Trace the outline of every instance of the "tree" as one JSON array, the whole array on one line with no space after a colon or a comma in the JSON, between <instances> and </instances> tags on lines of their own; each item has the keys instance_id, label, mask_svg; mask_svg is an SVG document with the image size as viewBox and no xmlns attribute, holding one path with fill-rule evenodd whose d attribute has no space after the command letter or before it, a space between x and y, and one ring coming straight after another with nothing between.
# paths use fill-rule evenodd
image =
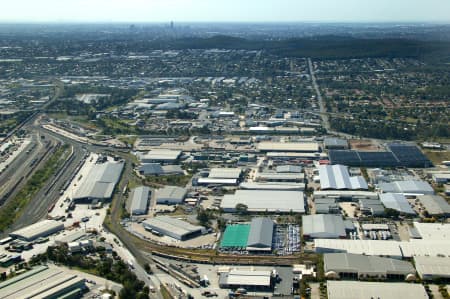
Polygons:
<instances>
[{"instance_id":1,"label":"tree","mask_svg":"<svg viewBox=\"0 0 450 299\"><path fill-rule=\"evenodd\" d=\"M197 215L197 219L203 227L204 226L209 226L210 222L211 215L205 209L201 208L200 208Z\"/></svg>"},{"instance_id":2,"label":"tree","mask_svg":"<svg viewBox=\"0 0 450 299\"><path fill-rule=\"evenodd\" d=\"M238 203L235 208L237 214L242 215L247 215L248 213L248 206L244 204Z\"/></svg>"}]
</instances>

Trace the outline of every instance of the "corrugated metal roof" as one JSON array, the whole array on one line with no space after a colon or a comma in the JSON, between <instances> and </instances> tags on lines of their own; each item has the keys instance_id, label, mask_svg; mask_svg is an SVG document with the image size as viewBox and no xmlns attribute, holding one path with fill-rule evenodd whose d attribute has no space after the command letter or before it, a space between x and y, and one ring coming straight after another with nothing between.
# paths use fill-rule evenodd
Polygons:
<instances>
[{"instance_id":1,"label":"corrugated metal roof","mask_svg":"<svg viewBox=\"0 0 450 299\"><path fill-rule=\"evenodd\" d=\"M450 258L446 257L440 257L418 256L414 256L414 262L418 273L421 278L425 276L440 277L450 277Z\"/></svg>"},{"instance_id":2,"label":"corrugated metal roof","mask_svg":"<svg viewBox=\"0 0 450 299\"><path fill-rule=\"evenodd\" d=\"M144 226L149 226L153 228L161 228L161 229L173 232L178 235L181 236L191 233L196 232L204 228L200 226L196 226L184 221L174 218L167 216L158 216L156 217L147 219L143 223Z\"/></svg>"},{"instance_id":3,"label":"corrugated metal roof","mask_svg":"<svg viewBox=\"0 0 450 299\"><path fill-rule=\"evenodd\" d=\"M306 235L312 238L337 238L346 236L345 224L341 216L335 215L319 214L314 215L306 215L302 217L303 235Z\"/></svg>"},{"instance_id":4,"label":"corrugated metal roof","mask_svg":"<svg viewBox=\"0 0 450 299\"><path fill-rule=\"evenodd\" d=\"M133 189L131 198L132 198L131 204L131 208L130 209L132 214L141 213L145 213L147 206L150 192L150 188L146 186L141 186L134 189Z\"/></svg>"},{"instance_id":5,"label":"corrugated metal roof","mask_svg":"<svg viewBox=\"0 0 450 299\"><path fill-rule=\"evenodd\" d=\"M164 188L160 189L156 192L156 198L158 202L167 200L172 201L177 201L181 202L184 198L187 192L185 188L183 188L175 186L165 186Z\"/></svg>"},{"instance_id":6,"label":"corrugated metal roof","mask_svg":"<svg viewBox=\"0 0 450 299\"><path fill-rule=\"evenodd\" d=\"M380 199L383 204L386 208L393 209L405 214L409 214L413 215L416 214L403 194L393 193L384 193L380 194Z\"/></svg>"},{"instance_id":7,"label":"corrugated metal roof","mask_svg":"<svg viewBox=\"0 0 450 299\"><path fill-rule=\"evenodd\" d=\"M328 299L372 299L370 298L391 299L405 298L412 299L428 299L428 296L422 284L399 283L399 282L392 283L382 282L372 282L350 281L333 281L329 280L327 283L327 287Z\"/></svg>"},{"instance_id":8,"label":"corrugated metal roof","mask_svg":"<svg viewBox=\"0 0 450 299\"><path fill-rule=\"evenodd\" d=\"M333 189L342 190L344 189L349 190L353 190L368 189L367 183L363 177L359 176L354 177L350 177L348 167L343 165L319 165L319 175L320 179L321 189Z\"/></svg>"},{"instance_id":9,"label":"corrugated metal roof","mask_svg":"<svg viewBox=\"0 0 450 299\"><path fill-rule=\"evenodd\" d=\"M239 168L212 168L209 173L208 178L225 179L239 179L242 172L243 171Z\"/></svg>"},{"instance_id":10,"label":"corrugated metal roof","mask_svg":"<svg viewBox=\"0 0 450 299\"><path fill-rule=\"evenodd\" d=\"M252 219L251 224L249 235L247 243L247 247L260 247L271 248L272 245L272 241L274 225L273 221L269 218L258 217Z\"/></svg>"},{"instance_id":11,"label":"corrugated metal roof","mask_svg":"<svg viewBox=\"0 0 450 299\"><path fill-rule=\"evenodd\" d=\"M256 271L238 270L234 269L227 273L221 273L220 284L242 286L270 286L271 271Z\"/></svg>"},{"instance_id":12,"label":"corrugated metal roof","mask_svg":"<svg viewBox=\"0 0 450 299\"><path fill-rule=\"evenodd\" d=\"M44 236L50 234L59 230L63 230L64 226L61 222L53 220L46 219L23 228L10 233L11 236L23 238L29 240L33 240L39 237Z\"/></svg>"},{"instance_id":13,"label":"corrugated metal roof","mask_svg":"<svg viewBox=\"0 0 450 299\"><path fill-rule=\"evenodd\" d=\"M418 180L407 180L405 181L397 181L389 183L379 183L379 187L383 192L388 193L393 193L416 194L434 194L434 190L427 182Z\"/></svg>"},{"instance_id":14,"label":"corrugated metal roof","mask_svg":"<svg viewBox=\"0 0 450 299\"><path fill-rule=\"evenodd\" d=\"M302 168L301 166L291 165L281 165L276 167L276 172L279 173L300 173L302 172Z\"/></svg>"},{"instance_id":15,"label":"corrugated metal roof","mask_svg":"<svg viewBox=\"0 0 450 299\"><path fill-rule=\"evenodd\" d=\"M450 214L450 206L445 199L440 196L436 195L425 195L417 197L426 210L430 215L445 215Z\"/></svg>"}]
</instances>

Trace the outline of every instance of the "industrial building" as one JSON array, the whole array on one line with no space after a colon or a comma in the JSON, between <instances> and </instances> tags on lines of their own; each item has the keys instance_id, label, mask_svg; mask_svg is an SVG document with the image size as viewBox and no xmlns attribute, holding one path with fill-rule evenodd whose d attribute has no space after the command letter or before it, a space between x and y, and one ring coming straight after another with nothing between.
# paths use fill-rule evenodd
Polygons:
<instances>
[{"instance_id":1,"label":"industrial building","mask_svg":"<svg viewBox=\"0 0 450 299\"><path fill-rule=\"evenodd\" d=\"M340 215L315 214L317 215L306 215L302 216L302 223L303 235L305 239L325 238L329 239L340 238L346 238L348 230L353 232L354 228L352 223L348 221L344 221Z\"/></svg>"},{"instance_id":2,"label":"industrial building","mask_svg":"<svg viewBox=\"0 0 450 299\"><path fill-rule=\"evenodd\" d=\"M0 298L8 299L25 298L80 298L87 288L85 284L85 279L80 277L77 275L60 268L43 266L38 266L31 270L0 283Z\"/></svg>"},{"instance_id":3,"label":"industrial building","mask_svg":"<svg viewBox=\"0 0 450 299\"><path fill-rule=\"evenodd\" d=\"M349 279L362 280L367 279L390 280L415 280L415 270L412 264L408 262L395 259L346 253L329 253L324 255L324 270L326 278L333 279Z\"/></svg>"},{"instance_id":4,"label":"industrial building","mask_svg":"<svg viewBox=\"0 0 450 299\"><path fill-rule=\"evenodd\" d=\"M421 196L418 196L417 198L422 206L423 206L428 214L432 216L442 217L446 217L450 216L450 206L444 198L440 196L436 195L425 195Z\"/></svg>"},{"instance_id":5,"label":"industrial building","mask_svg":"<svg viewBox=\"0 0 450 299\"><path fill-rule=\"evenodd\" d=\"M258 172L256 175L256 181L269 182L303 182L305 177L304 173L287 173L267 172Z\"/></svg>"},{"instance_id":6,"label":"industrial building","mask_svg":"<svg viewBox=\"0 0 450 299\"><path fill-rule=\"evenodd\" d=\"M150 188L146 186L140 186L135 188L134 188L131 193L131 197L130 212L132 215L142 215L147 213L147 209L149 200L150 192Z\"/></svg>"},{"instance_id":7,"label":"industrial building","mask_svg":"<svg viewBox=\"0 0 450 299\"><path fill-rule=\"evenodd\" d=\"M213 179L233 179L238 180L240 179L242 174L242 170L239 168L212 168L209 173L208 178Z\"/></svg>"},{"instance_id":8,"label":"industrial building","mask_svg":"<svg viewBox=\"0 0 450 299\"><path fill-rule=\"evenodd\" d=\"M184 174L184 172L181 167L182 166L176 165L162 165L158 163L146 163L148 164L143 164L138 168L138 172L142 175L176 175L180 174L180 175Z\"/></svg>"},{"instance_id":9,"label":"industrial building","mask_svg":"<svg viewBox=\"0 0 450 299\"><path fill-rule=\"evenodd\" d=\"M142 223L145 229L151 231L155 231L159 233L173 238L179 240L185 240L190 239L202 234L205 228L201 226L196 226L184 221L174 218L167 216L159 216L147 219Z\"/></svg>"},{"instance_id":10,"label":"industrial building","mask_svg":"<svg viewBox=\"0 0 450 299\"><path fill-rule=\"evenodd\" d=\"M288 142L284 143L280 142L260 142L257 147L260 152L299 152L312 153L319 152L320 148L318 142Z\"/></svg>"},{"instance_id":11,"label":"industrial building","mask_svg":"<svg viewBox=\"0 0 450 299\"><path fill-rule=\"evenodd\" d=\"M279 173L302 173L302 169L303 170L301 166L293 165L280 165L276 167L276 172Z\"/></svg>"},{"instance_id":12,"label":"industrial building","mask_svg":"<svg viewBox=\"0 0 450 299\"><path fill-rule=\"evenodd\" d=\"M359 201L359 205L361 213L364 215L380 216L385 214L385 209L380 200L378 199L360 199Z\"/></svg>"},{"instance_id":13,"label":"industrial building","mask_svg":"<svg viewBox=\"0 0 450 299\"><path fill-rule=\"evenodd\" d=\"M193 186L208 186L212 185L231 186L235 186L238 184L238 180L233 178L229 179L213 178L205 178L202 177L198 178L193 178L192 183Z\"/></svg>"},{"instance_id":14,"label":"industrial building","mask_svg":"<svg viewBox=\"0 0 450 299\"><path fill-rule=\"evenodd\" d=\"M404 195L403 194L395 193L383 193L379 195L380 199L380 200L386 208L395 210L404 215L416 215L416 212L414 211Z\"/></svg>"},{"instance_id":15,"label":"industrial building","mask_svg":"<svg viewBox=\"0 0 450 299\"><path fill-rule=\"evenodd\" d=\"M142 163L173 163L177 161L180 157L182 153L182 152L178 150L157 149L153 149L146 154L142 154L142 153L138 155L139 158Z\"/></svg>"},{"instance_id":16,"label":"industrial building","mask_svg":"<svg viewBox=\"0 0 450 299\"><path fill-rule=\"evenodd\" d=\"M313 196L315 200L323 198L332 198L338 201L348 202L349 201L353 202L357 202L361 199L378 199L379 195L375 192L366 191L346 190L325 190L323 191L314 191Z\"/></svg>"},{"instance_id":17,"label":"industrial building","mask_svg":"<svg viewBox=\"0 0 450 299\"><path fill-rule=\"evenodd\" d=\"M169 205L176 204L181 204L186 196L187 190L184 188L179 187L175 186L165 186L165 187L156 191L156 203L159 204L165 204Z\"/></svg>"},{"instance_id":18,"label":"industrial building","mask_svg":"<svg viewBox=\"0 0 450 299\"><path fill-rule=\"evenodd\" d=\"M423 285L419 284L404 283L374 282L346 281L333 281L329 280L327 283L327 298L330 299L396 299L400 298L417 299L429 299L428 295Z\"/></svg>"},{"instance_id":19,"label":"industrial building","mask_svg":"<svg viewBox=\"0 0 450 299\"><path fill-rule=\"evenodd\" d=\"M418 274L421 279L424 280L446 279L450 279L450 259L447 257L441 257L419 256L414 256L414 263Z\"/></svg>"},{"instance_id":20,"label":"industrial building","mask_svg":"<svg viewBox=\"0 0 450 299\"><path fill-rule=\"evenodd\" d=\"M240 189L253 190L265 190L286 191L303 191L305 188L305 183L301 183L281 182L244 182L239 185Z\"/></svg>"},{"instance_id":21,"label":"industrial building","mask_svg":"<svg viewBox=\"0 0 450 299\"><path fill-rule=\"evenodd\" d=\"M315 206L315 213L318 214L338 214L340 213L340 209L338 204L337 203L335 198L318 198L314 200Z\"/></svg>"},{"instance_id":22,"label":"industrial building","mask_svg":"<svg viewBox=\"0 0 450 299\"><path fill-rule=\"evenodd\" d=\"M337 150L344 150L349 148L349 144L348 144L347 140L339 138L328 137L324 139L324 148L330 150L332 149Z\"/></svg>"},{"instance_id":23,"label":"industrial building","mask_svg":"<svg viewBox=\"0 0 450 299\"><path fill-rule=\"evenodd\" d=\"M75 202L88 202L94 200L98 200L102 201L111 199L114 189L120 178L124 167L124 162L106 162L99 164L95 164L87 176L83 178L73 198Z\"/></svg>"},{"instance_id":24,"label":"industrial building","mask_svg":"<svg viewBox=\"0 0 450 299\"><path fill-rule=\"evenodd\" d=\"M362 176L356 176L350 177L349 171L347 166L341 165L321 165L317 168L319 169L319 173L321 189L324 190L367 190L368 188L367 182L365 180Z\"/></svg>"},{"instance_id":25,"label":"industrial building","mask_svg":"<svg viewBox=\"0 0 450 299\"><path fill-rule=\"evenodd\" d=\"M407 196L415 196L429 194L434 194L433 188L427 182L419 180L406 180L404 181L397 181L389 183L381 183L378 185L379 189L385 193L401 193Z\"/></svg>"},{"instance_id":26,"label":"industrial building","mask_svg":"<svg viewBox=\"0 0 450 299\"><path fill-rule=\"evenodd\" d=\"M224 250L244 250L247 246L248 237L250 230L250 224L244 224L238 223L240 224L235 224L227 225L225 230L220 244L220 248Z\"/></svg>"},{"instance_id":27,"label":"industrial building","mask_svg":"<svg viewBox=\"0 0 450 299\"><path fill-rule=\"evenodd\" d=\"M225 194L220 206L225 212L236 212L236 205L241 204L247 206L247 211L252 212L261 212L284 213L294 212L299 213L305 213L305 204L304 193L299 191L250 190L238 190L233 194Z\"/></svg>"},{"instance_id":28,"label":"industrial building","mask_svg":"<svg viewBox=\"0 0 450 299\"><path fill-rule=\"evenodd\" d=\"M233 289L242 288L246 289L248 291L268 291L272 290L273 286L272 275L272 271L254 270L245 270L231 269L227 272L220 272L219 283L220 288L229 288Z\"/></svg>"},{"instance_id":29,"label":"industrial building","mask_svg":"<svg viewBox=\"0 0 450 299\"><path fill-rule=\"evenodd\" d=\"M247 251L259 251L270 252L272 249L272 245L274 226L274 222L269 218L257 217L259 218L253 218L250 225L250 229L248 237L247 246Z\"/></svg>"},{"instance_id":30,"label":"industrial building","mask_svg":"<svg viewBox=\"0 0 450 299\"><path fill-rule=\"evenodd\" d=\"M53 220L42 220L42 221L35 223L31 225L15 231L9 234L10 237L20 239L26 241L33 241L39 238L48 236L65 229L63 223Z\"/></svg>"}]
</instances>

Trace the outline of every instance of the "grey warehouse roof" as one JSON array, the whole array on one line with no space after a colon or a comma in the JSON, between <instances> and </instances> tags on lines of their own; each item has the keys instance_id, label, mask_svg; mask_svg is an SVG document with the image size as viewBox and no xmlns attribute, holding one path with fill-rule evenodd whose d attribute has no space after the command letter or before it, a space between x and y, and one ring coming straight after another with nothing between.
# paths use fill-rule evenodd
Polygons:
<instances>
[{"instance_id":1,"label":"grey warehouse roof","mask_svg":"<svg viewBox=\"0 0 450 299\"><path fill-rule=\"evenodd\" d=\"M386 208L393 209L400 212L401 213L414 215L416 214L403 194L393 193L384 193L380 194L380 199L383 204Z\"/></svg>"},{"instance_id":2,"label":"grey warehouse roof","mask_svg":"<svg viewBox=\"0 0 450 299\"><path fill-rule=\"evenodd\" d=\"M408 262L390 258L386 258L356 254L344 253L330 253L328 254L324 254L324 266L325 272L332 271L338 272L369 273L383 273L384 275L391 274L406 275L415 273L415 270L411 263Z\"/></svg>"},{"instance_id":3,"label":"grey warehouse roof","mask_svg":"<svg viewBox=\"0 0 450 299\"><path fill-rule=\"evenodd\" d=\"M446 215L450 214L450 206L445 199L440 196L436 195L425 195L417 197L426 210L430 215Z\"/></svg>"},{"instance_id":4,"label":"grey warehouse roof","mask_svg":"<svg viewBox=\"0 0 450 299\"><path fill-rule=\"evenodd\" d=\"M208 178L227 179L239 179L242 172L243 171L239 168L212 168L209 173L209 174Z\"/></svg>"},{"instance_id":5,"label":"grey warehouse roof","mask_svg":"<svg viewBox=\"0 0 450 299\"><path fill-rule=\"evenodd\" d=\"M132 214L140 214L145 213L146 209L147 211L147 206L149 198L150 188L146 186L140 186L132 190L132 196L131 207L130 209Z\"/></svg>"},{"instance_id":6,"label":"grey warehouse roof","mask_svg":"<svg viewBox=\"0 0 450 299\"><path fill-rule=\"evenodd\" d=\"M40 237L43 237L64 229L64 225L60 222L53 220L43 220L23 228L10 233L10 236L25 239L31 241Z\"/></svg>"},{"instance_id":7,"label":"grey warehouse roof","mask_svg":"<svg viewBox=\"0 0 450 299\"><path fill-rule=\"evenodd\" d=\"M302 168L301 166L291 165L281 165L276 167L276 172L279 173L300 173L302 172Z\"/></svg>"},{"instance_id":8,"label":"grey warehouse roof","mask_svg":"<svg viewBox=\"0 0 450 299\"><path fill-rule=\"evenodd\" d=\"M347 166L341 165L319 165L319 172L321 188L322 190L329 189L336 189L340 190L344 189L349 190L353 190L368 189L368 186L364 178L360 176L350 177Z\"/></svg>"},{"instance_id":9,"label":"grey warehouse roof","mask_svg":"<svg viewBox=\"0 0 450 299\"><path fill-rule=\"evenodd\" d=\"M144 226L149 226L153 228L161 228L162 230L171 231L177 235L181 236L202 230L204 228L201 226L196 226L184 221L174 218L167 216L159 216L147 219L143 223Z\"/></svg>"},{"instance_id":10,"label":"grey warehouse roof","mask_svg":"<svg viewBox=\"0 0 450 299\"><path fill-rule=\"evenodd\" d=\"M314 215L306 215L302 217L303 235L306 235L312 238L338 238L346 236L346 229L345 224L341 216L335 215L319 214Z\"/></svg>"},{"instance_id":11,"label":"grey warehouse roof","mask_svg":"<svg viewBox=\"0 0 450 299\"><path fill-rule=\"evenodd\" d=\"M450 258L446 257L441 257L419 256L415 256L414 261L417 271L419 275L422 279L430 279L439 277L450 278Z\"/></svg>"},{"instance_id":12,"label":"grey warehouse roof","mask_svg":"<svg viewBox=\"0 0 450 299\"><path fill-rule=\"evenodd\" d=\"M416 194L434 194L434 190L427 182L418 180L410 180L408 181L397 181L390 183L379 183L379 187L383 192L388 193L393 193Z\"/></svg>"},{"instance_id":13,"label":"grey warehouse roof","mask_svg":"<svg viewBox=\"0 0 450 299\"><path fill-rule=\"evenodd\" d=\"M348 144L347 140L339 138L338 138L329 137L324 139L324 144L326 148L331 147L337 147L344 148L348 148Z\"/></svg>"},{"instance_id":14,"label":"grey warehouse roof","mask_svg":"<svg viewBox=\"0 0 450 299\"><path fill-rule=\"evenodd\" d=\"M266 248L271 249L272 245L272 241L274 225L273 221L269 218L264 218L261 217L252 219L248 239L247 244L247 248Z\"/></svg>"},{"instance_id":15,"label":"grey warehouse roof","mask_svg":"<svg viewBox=\"0 0 450 299\"><path fill-rule=\"evenodd\" d=\"M115 186L119 180L124 166L123 162L115 163L117 162L108 162L100 164L96 164L82 182L73 199L83 199L87 198L96 199L110 199L114 190Z\"/></svg>"}]
</instances>

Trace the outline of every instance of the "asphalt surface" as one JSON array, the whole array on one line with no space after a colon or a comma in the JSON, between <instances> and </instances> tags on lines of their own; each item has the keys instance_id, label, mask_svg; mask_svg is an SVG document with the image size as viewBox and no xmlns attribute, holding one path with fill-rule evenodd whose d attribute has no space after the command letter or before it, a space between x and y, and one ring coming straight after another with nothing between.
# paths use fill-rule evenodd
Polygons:
<instances>
[{"instance_id":1,"label":"asphalt surface","mask_svg":"<svg viewBox=\"0 0 450 299\"><path fill-rule=\"evenodd\" d=\"M316 93L317 99L319 104L320 114L322 118L322 122L325 129L328 130L330 129L330 126L324 102L318 85L316 79L312 62L310 58L308 58L308 66L312 84L314 89Z\"/></svg>"}]
</instances>

